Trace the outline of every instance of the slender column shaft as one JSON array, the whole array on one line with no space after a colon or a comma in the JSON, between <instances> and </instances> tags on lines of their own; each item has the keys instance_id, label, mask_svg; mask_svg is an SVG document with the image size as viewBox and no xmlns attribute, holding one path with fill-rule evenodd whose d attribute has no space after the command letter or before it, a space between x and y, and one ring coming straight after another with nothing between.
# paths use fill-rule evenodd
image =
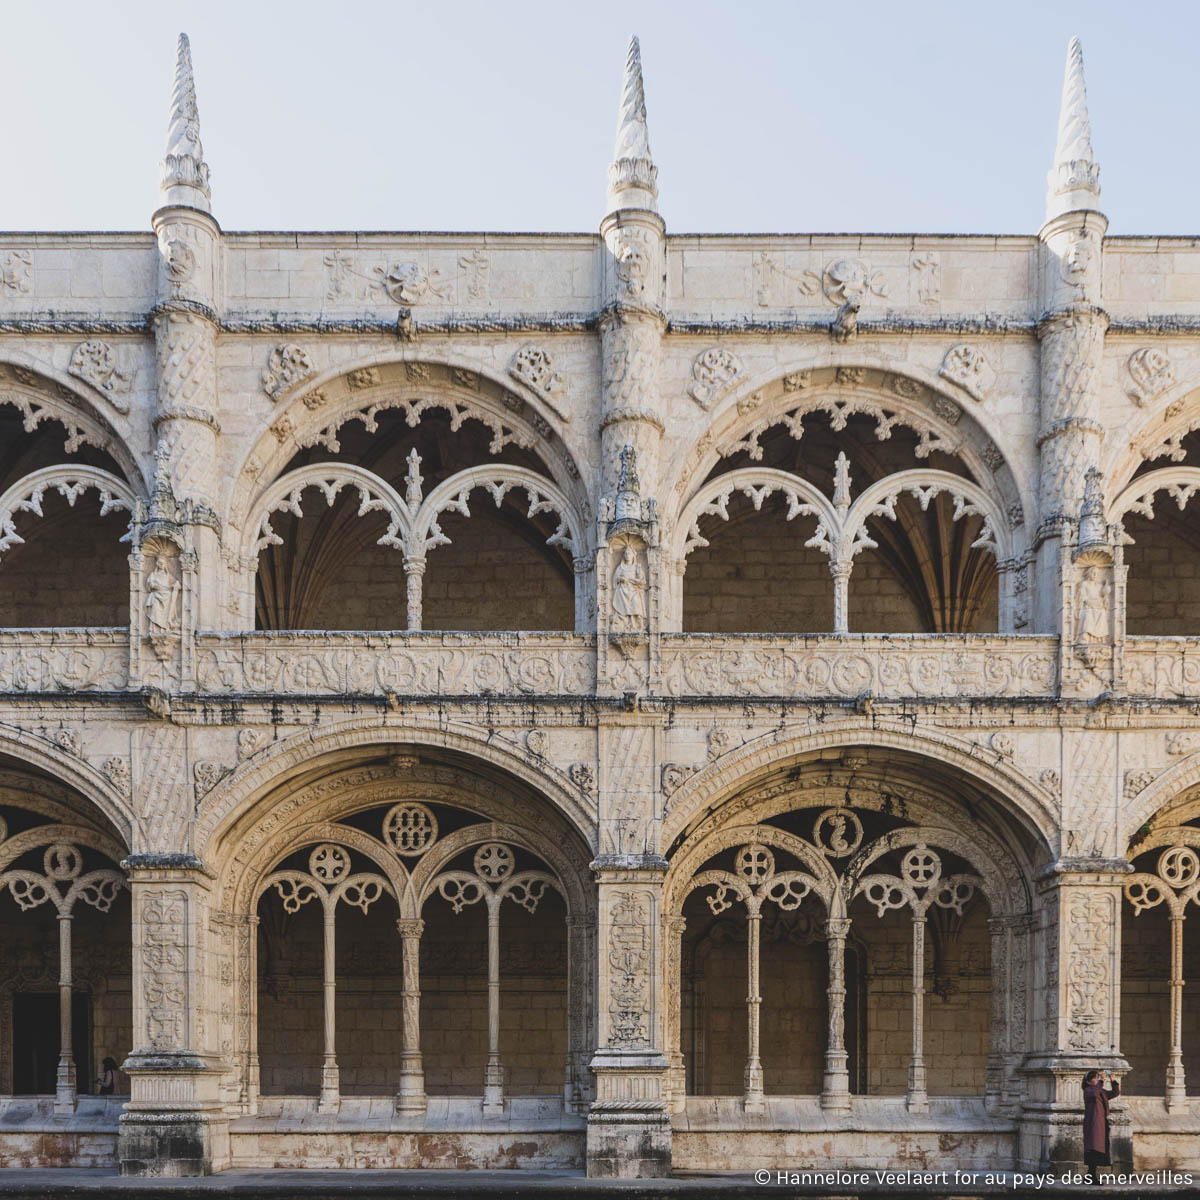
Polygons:
<instances>
[{"instance_id":1,"label":"slender column shaft","mask_svg":"<svg viewBox=\"0 0 1200 1200\"><path fill-rule=\"evenodd\" d=\"M1184 984L1182 954L1183 915L1171 915L1170 924L1171 958L1170 965L1170 1017L1171 1041L1166 1076L1166 1102L1168 1111L1179 1111L1187 1108L1185 1073L1182 1058L1182 1005Z\"/></svg>"},{"instance_id":2,"label":"slender column shaft","mask_svg":"<svg viewBox=\"0 0 1200 1200\"><path fill-rule=\"evenodd\" d=\"M913 917L912 1009L912 1055L909 1072L909 1082L906 1106L911 1111L928 1112L928 1099L926 1087L926 1071L923 1054L924 1010L924 973L925 913Z\"/></svg>"},{"instance_id":3,"label":"slender column shaft","mask_svg":"<svg viewBox=\"0 0 1200 1200\"><path fill-rule=\"evenodd\" d=\"M834 633L840 634L848 632L848 585L851 568L847 563L831 562L830 567L833 580L834 592Z\"/></svg>"},{"instance_id":4,"label":"slender column shaft","mask_svg":"<svg viewBox=\"0 0 1200 1200\"><path fill-rule=\"evenodd\" d=\"M850 1108L847 1058L844 1040L845 1003L846 993L844 966L844 952L851 921L847 918L829 918L826 923L828 950L828 982L827 993L828 1029L822 1097L822 1107L830 1109L846 1109Z\"/></svg>"},{"instance_id":5,"label":"slender column shaft","mask_svg":"<svg viewBox=\"0 0 1200 1200\"><path fill-rule=\"evenodd\" d=\"M243 945L244 962L242 966L243 986L248 990L241 1002L248 1007L246 1101L246 1108L249 1113L255 1113L260 1092L260 1062L258 1050L258 1014L257 929L259 920L256 915L245 918Z\"/></svg>"},{"instance_id":6,"label":"slender column shaft","mask_svg":"<svg viewBox=\"0 0 1200 1200\"><path fill-rule=\"evenodd\" d=\"M55 1108L56 1114L68 1114L74 1112L76 1106L77 1086L76 1070L72 1041L72 996L73 992L71 918L70 913L58 913L60 958L59 981L60 1035L60 1054L57 1066Z\"/></svg>"},{"instance_id":7,"label":"slender column shaft","mask_svg":"<svg viewBox=\"0 0 1200 1200\"><path fill-rule=\"evenodd\" d=\"M404 557L404 568L406 580L407 630L418 631L423 628L423 577L426 567L424 559L413 557Z\"/></svg>"},{"instance_id":8,"label":"slender column shaft","mask_svg":"<svg viewBox=\"0 0 1200 1200\"><path fill-rule=\"evenodd\" d=\"M489 898L488 917L488 1053L484 1084L483 1111L485 1115L503 1115L503 1071L500 1060L499 1041L499 1013L500 991L499 966L499 901Z\"/></svg>"},{"instance_id":9,"label":"slender column shaft","mask_svg":"<svg viewBox=\"0 0 1200 1200\"><path fill-rule=\"evenodd\" d=\"M421 919L403 920L397 922L402 941L402 1041L399 1090L396 1099L397 1112L425 1112L427 1105L424 1083L423 1063L420 1045L420 986L419 967L420 941L425 923Z\"/></svg>"},{"instance_id":10,"label":"slender column shaft","mask_svg":"<svg viewBox=\"0 0 1200 1200\"><path fill-rule=\"evenodd\" d=\"M326 908L324 918L324 976L323 980L324 1002L324 1052L320 1096L318 1106L318 1112L337 1112L340 1106L339 1079L336 1051L335 1001L336 997L335 954L335 907L331 905Z\"/></svg>"},{"instance_id":11,"label":"slender column shaft","mask_svg":"<svg viewBox=\"0 0 1200 1200\"><path fill-rule=\"evenodd\" d=\"M763 1072L760 1057L760 940L761 912L757 900L752 899L748 904L748 983L747 1006L748 1034L748 1054L745 1072L745 1092L744 1107L747 1112L762 1112L765 1107L763 1092Z\"/></svg>"},{"instance_id":12,"label":"slender column shaft","mask_svg":"<svg viewBox=\"0 0 1200 1200\"><path fill-rule=\"evenodd\" d=\"M985 1102L988 1109L997 1107L1002 1103L1005 1073L1004 1067L1009 1025L1007 1007L1009 989L1009 921L1001 919L991 919L989 925L991 942L990 1019L989 1049L985 1077Z\"/></svg>"},{"instance_id":13,"label":"slender column shaft","mask_svg":"<svg viewBox=\"0 0 1200 1200\"><path fill-rule=\"evenodd\" d=\"M682 976L682 941L686 923L682 915L667 919L665 952L667 961L666 980L667 1013L666 1040L667 1059L670 1065L668 1076L668 1106L670 1111L683 1111L686 1091L685 1061L681 1046L681 1003L683 983Z\"/></svg>"}]
</instances>

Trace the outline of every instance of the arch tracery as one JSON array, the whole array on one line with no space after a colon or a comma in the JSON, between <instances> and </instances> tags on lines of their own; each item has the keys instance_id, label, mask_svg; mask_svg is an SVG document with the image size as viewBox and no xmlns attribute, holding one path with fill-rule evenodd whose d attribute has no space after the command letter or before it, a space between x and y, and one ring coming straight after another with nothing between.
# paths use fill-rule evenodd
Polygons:
<instances>
[{"instance_id":1,"label":"arch tracery","mask_svg":"<svg viewBox=\"0 0 1200 1200\"><path fill-rule=\"evenodd\" d=\"M730 521L729 502L736 495L745 496L757 514L768 496L777 496L787 508L776 510L789 522L800 516L816 518L816 529L802 545L827 556L832 577L832 633L848 631L850 579L856 555L867 549L883 555L875 569L890 569L905 587L932 595L916 612L937 631L962 631L955 622L975 620L997 575L974 562L973 551L988 550L998 566L1000 587L998 619L1001 630L1025 624L1029 618L1015 591L1026 553L1021 531L1027 509L1016 489L1016 482L991 438L974 436L962 422L965 409L914 379L860 366L787 372L780 395L778 379L741 397L723 424L735 432L719 433L720 418L692 451L695 461L677 482L678 505L669 527L675 569L669 580L670 611L683 622L686 564L691 551L709 544L701 525L704 519ZM933 466L896 470L896 464L855 459L855 473L865 467L869 486L852 504L845 432L851 418L868 418L874 442L889 442L901 426L917 437L909 450L919 460L937 454L962 464L963 474ZM764 459L763 437L776 430L799 445L805 436L805 419L818 413L827 419L835 461L828 489L814 487L802 467L755 466ZM947 538L963 559L951 577L931 573L922 565L935 548L920 552L925 540ZM885 548L867 532L867 523L883 521L897 525ZM721 569L708 564L702 581L721 595ZM812 563L799 561L805 584L795 595L810 594ZM932 524L928 533L921 522L896 510L899 500ZM966 534L945 532L966 517L978 521ZM684 494L684 480L704 480L690 495ZM829 621L818 606L806 619ZM924 404L933 396L933 412Z\"/></svg>"},{"instance_id":2,"label":"arch tracery","mask_svg":"<svg viewBox=\"0 0 1200 1200\"><path fill-rule=\"evenodd\" d=\"M123 848L106 834L87 825L62 821L35 825L13 831L0 812L0 896L6 892L22 914L45 907L53 911L57 926L59 1022L54 1111L57 1116L68 1116L75 1111L79 1088L73 1025L75 986L73 927L75 915L85 905L102 914L108 914L121 890L128 885L124 873L112 865L95 865L120 861ZM16 807L21 798L2 795L0 805ZM79 1046L85 1065L90 1061L90 1046ZM12 992L0 996L0 1003L7 1008L12 1002ZM8 1047L0 1048L0 1060L7 1058Z\"/></svg>"}]
</instances>

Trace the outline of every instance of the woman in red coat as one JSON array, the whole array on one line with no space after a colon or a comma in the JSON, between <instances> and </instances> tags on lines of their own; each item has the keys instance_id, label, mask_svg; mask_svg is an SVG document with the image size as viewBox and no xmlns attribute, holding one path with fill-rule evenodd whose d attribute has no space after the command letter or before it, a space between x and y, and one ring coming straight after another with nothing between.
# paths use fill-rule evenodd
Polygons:
<instances>
[{"instance_id":1,"label":"woman in red coat","mask_svg":"<svg viewBox=\"0 0 1200 1200\"><path fill-rule=\"evenodd\" d=\"M1085 1075L1083 1083L1084 1103L1083 1138L1085 1163L1087 1167L1089 1182L1095 1184L1100 1182L1096 1169L1100 1165L1111 1165L1109 1118L1109 1101L1120 1094L1120 1084L1112 1082L1111 1072L1105 1073L1112 1086L1107 1089L1102 1085L1100 1070L1091 1070Z\"/></svg>"}]
</instances>

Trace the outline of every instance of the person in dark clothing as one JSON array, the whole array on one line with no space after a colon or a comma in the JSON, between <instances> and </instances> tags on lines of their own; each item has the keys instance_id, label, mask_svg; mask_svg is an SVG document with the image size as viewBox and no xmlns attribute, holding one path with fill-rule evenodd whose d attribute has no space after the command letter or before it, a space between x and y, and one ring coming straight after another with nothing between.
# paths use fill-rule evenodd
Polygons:
<instances>
[{"instance_id":1,"label":"person in dark clothing","mask_svg":"<svg viewBox=\"0 0 1200 1200\"><path fill-rule=\"evenodd\" d=\"M117 1064L114 1058L108 1056L102 1060L102 1073L98 1080L98 1095L112 1095L115 1087Z\"/></svg>"},{"instance_id":2,"label":"person in dark clothing","mask_svg":"<svg viewBox=\"0 0 1200 1200\"><path fill-rule=\"evenodd\" d=\"M1120 1094L1120 1084L1112 1081L1111 1072L1106 1073L1111 1088L1104 1088L1099 1070L1092 1070L1086 1073L1083 1082L1084 1106L1083 1134L1084 1156L1089 1183L1096 1184L1100 1182L1096 1167L1111 1165L1111 1153L1109 1119L1109 1101Z\"/></svg>"}]
</instances>

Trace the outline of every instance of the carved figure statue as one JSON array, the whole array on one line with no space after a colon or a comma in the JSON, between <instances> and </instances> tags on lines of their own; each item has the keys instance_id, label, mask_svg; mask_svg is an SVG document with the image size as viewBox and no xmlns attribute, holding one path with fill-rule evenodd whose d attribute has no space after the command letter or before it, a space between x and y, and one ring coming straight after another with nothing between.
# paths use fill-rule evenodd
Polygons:
<instances>
[{"instance_id":1,"label":"carved figure statue","mask_svg":"<svg viewBox=\"0 0 1200 1200\"><path fill-rule=\"evenodd\" d=\"M1090 566L1085 568L1077 588L1076 631L1075 644L1086 645L1108 641L1109 634L1109 584L1102 576L1100 567Z\"/></svg>"},{"instance_id":2,"label":"carved figure statue","mask_svg":"<svg viewBox=\"0 0 1200 1200\"><path fill-rule=\"evenodd\" d=\"M620 562L614 574L613 583L613 610L617 625L626 629L636 629L642 626L646 618L645 595L647 584L645 573L631 545L626 545Z\"/></svg>"},{"instance_id":3,"label":"carved figure statue","mask_svg":"<svg viewBox=\"0 0 1200 1200\"><path fill-rule=\"evenodd\" d=\"M154 567L147 579L147 594L145 605L151 633L165 633L171 631L177 618L178 610L179 583L173 579L163 555L156 555Z\"/></svg>"}]
</instances>

